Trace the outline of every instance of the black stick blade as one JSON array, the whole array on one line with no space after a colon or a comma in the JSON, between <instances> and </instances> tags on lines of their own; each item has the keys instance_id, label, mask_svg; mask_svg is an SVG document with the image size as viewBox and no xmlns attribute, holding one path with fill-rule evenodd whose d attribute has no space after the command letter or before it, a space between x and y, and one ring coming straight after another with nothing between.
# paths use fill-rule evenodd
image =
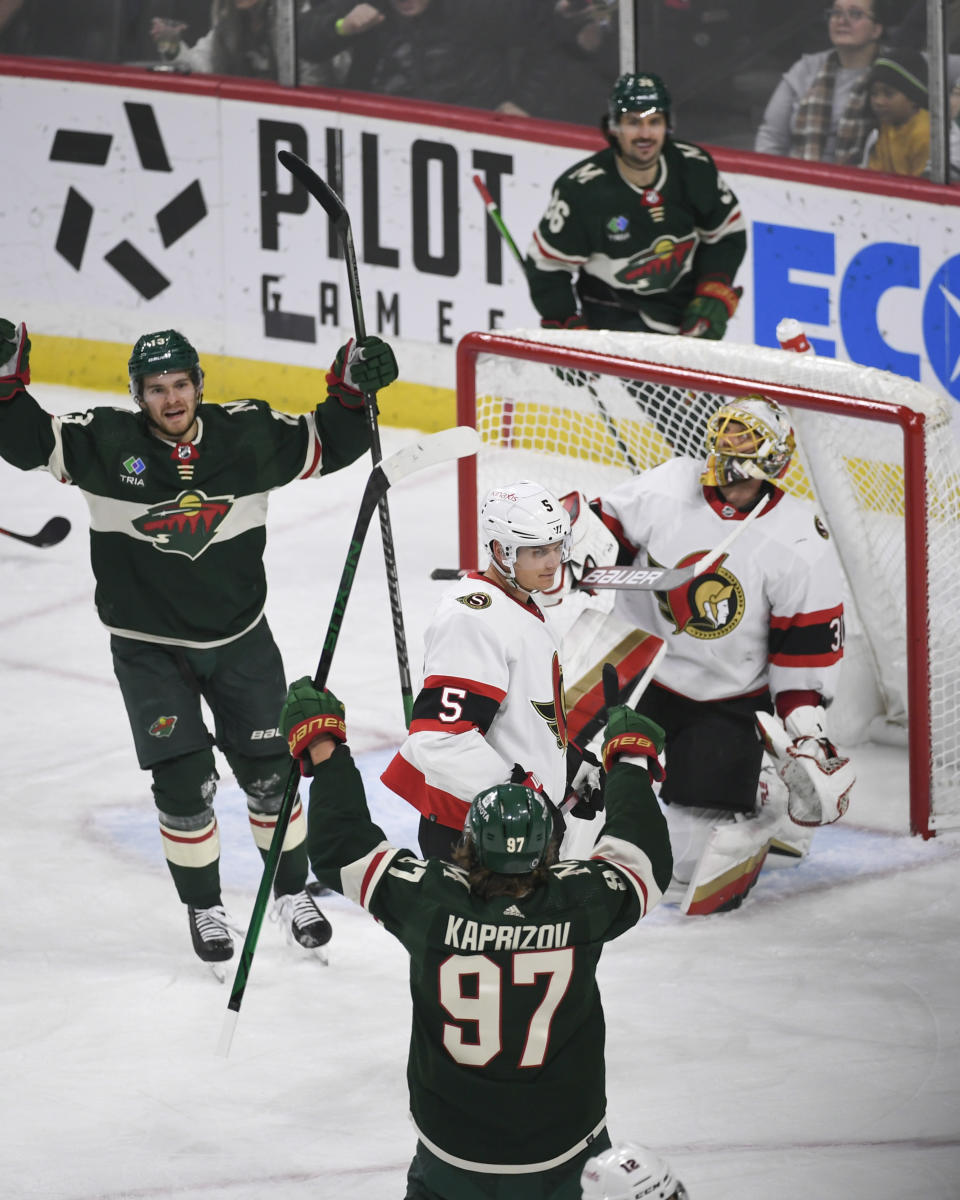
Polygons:
<instances>
[{"instance_id":1,"label":"black stick blade","mask_svg":"<svg viewBox=\"0 0 960 1200\"><path fill-rule=\"evenodd\" d=\"M602 669L602 681L604 705L607 709L618 704L620 697L620 688L618 674L615 665L609 662L605 662Z\"/></svg>"},{"instance_id":2,"label":"black stick blade","mask_svg":"<svg viewBox=\"0 0 960 1200\"><path fill-rule=\"evenodd\" d=\"M0 534L8 536L25 543L41 548L48 548L61 542L71 530L71 522L66 517L52 517L42 528L39 532L33 535L28 535L17 533L8 529L0 528Z\"/></svg>"},{"instance_id":3,"label":"black stick blade","mask_svg":"<svg viewBox=\"0 0 960 1200\"><path fill-rule=\"evenodd\" d=\"M340 228L349 223L347 211L341 199L325 181L299 156L287 150L279 150L277 156L280 163L300 182L325 210L336 227Z\"/></svg>"}]
</instances>

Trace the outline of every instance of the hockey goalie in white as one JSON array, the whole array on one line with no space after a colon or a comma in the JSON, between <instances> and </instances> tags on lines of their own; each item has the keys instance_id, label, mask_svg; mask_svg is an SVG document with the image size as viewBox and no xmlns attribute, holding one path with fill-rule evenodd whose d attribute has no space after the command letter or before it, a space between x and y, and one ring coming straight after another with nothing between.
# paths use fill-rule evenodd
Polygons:
<instances>
[{"instance_id":1,"label":"hockey goalie in white","mask_svg":"<svg viewBox=\"0 0 960 1200\"><path fill-rule=\"evenodd\" d=\"M843 650L842 574L827 528L814 508L776 486L789 467L796 441L786 410L761 395L751 395L724 405L711 417L706 434L706 461L678 457L621 484L595 502L573 506L585 524L599 516L620 547L620 561L646 566L689 566L722 541L730 522L744 521L752 509L763 506L729 550L690 583L669 592L618 590L612 616L664 638L668 649L636 708L662 725L666 733L666 778L662 787L674 853L674 891L685 913L702 914L739 907L764 865L793 865L806 853L815 826L833 821L845 813L854 776L849 760L839 755L826 733L826 711L835 693ZM581 545L594 541L573 524L574 563Z\"/></svg>"},{"instance_id":2,"label":"hockey goalie in white","mask_svg":"<svg viewBox=\"0 0 960 1200\"><path fill-rule=\"evenodd\" d=\"M558 641L536 598L554 586L558 570L570 553L570 517L559 500L539 484L525 480L490 490L482 503L479 522L481 543L491 559L483 572L472 572L452 585L442 597L425 635L423 685L415 701L408 736L382 776L383 782L420 811L420 848L425 857L446 857L460 837L471 798L496 783L521 782L544 792L557 806L564 800L567 773L566 720Z\"/></svg>"}]
</instances>

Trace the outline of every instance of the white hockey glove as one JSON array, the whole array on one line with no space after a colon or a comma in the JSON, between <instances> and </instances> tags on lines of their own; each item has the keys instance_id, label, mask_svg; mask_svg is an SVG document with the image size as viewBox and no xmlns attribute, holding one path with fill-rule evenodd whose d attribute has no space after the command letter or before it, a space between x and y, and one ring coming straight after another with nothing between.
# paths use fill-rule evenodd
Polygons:
<instances>
[{"instance_id":1,"label":"white hockey glove","mask_svg":"<svg viewBox=\"0 0 960 1200\"><path fill-rule=\"evenodd\" d=\"M849 795L856 778L849 758L840 756L824 732L824 708L805 705L793 710L783 723L775 716L762 712L756 712L756 719L765 748L774 761L779 775L788 788L788 816L800 826L817 826L834 822L846 813L849 802Z\"/></svg>"}]
</instances>

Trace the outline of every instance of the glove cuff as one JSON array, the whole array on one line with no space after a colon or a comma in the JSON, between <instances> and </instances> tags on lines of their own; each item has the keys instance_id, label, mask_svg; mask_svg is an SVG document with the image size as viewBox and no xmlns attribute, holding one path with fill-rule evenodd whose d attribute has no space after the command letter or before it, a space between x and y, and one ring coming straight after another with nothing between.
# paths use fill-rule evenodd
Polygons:
<instances>
[{"instance_id":1,"label":"glove cuff","mask_svg":"<svg viewBox=\"0 0 960 1200\"><path fill-rule=\"evenodd\" d=\"M728 317L732 317L739 303L739 292L719 279L705 279L698 282L695 289L695 295L712 298L723 304L727 311Z\"/></svg>"},{"instance_id":2,"label":"glove cuff","mask_svg":"<svg viewBox=\"0 0 960 1200\"><path fill-rule=\"evenodd\" d=\"M659 760L655 743L651 738L641 732L625 732L615 736L607 741L603 748L603 769L609 771L614 761L621 755L645 758L650 771L651 777L659 781L664 778L664 772Z\"/></svg>"},{"instance_id":3,"label":"glove cuff","mask_svg":"<svg viewBox=\"0 0 960 1200\"><path fill-rule=\"evenodd\" d=\"M334 714L326 713L315 715L300 721L291 728L287 736L290 752L293 757L300 758L307 754L311 743L322 735L329 735L340 741L346 741L346 729L344 719Z\"/></svg>"},{"instance_id":4,"label":"glove cuff","mask_svg":"<svg viewBox=\"0 0 960 1200\"><path fill-rule=\"evenodd\" d=\"M586 329L588 326L582 314L576 313L564 318L553 319L547 318L542 318L540 323L542 328L549 329Z\"/></svg>"}]
</instances>

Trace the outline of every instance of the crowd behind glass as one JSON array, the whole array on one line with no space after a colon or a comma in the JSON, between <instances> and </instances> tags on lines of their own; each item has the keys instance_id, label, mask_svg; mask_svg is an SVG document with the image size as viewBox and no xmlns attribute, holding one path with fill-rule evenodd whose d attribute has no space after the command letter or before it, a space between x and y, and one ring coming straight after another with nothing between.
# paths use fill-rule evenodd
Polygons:
<instances>
[{"instance_id":1,"label":"crowd behind glass","mask_svg":"<svg viewBox=\"0 0 960 1200\"><path fill-rule=\"evenodd\" d=\"M0 0L0 53L118 63L153 70L230 75L273 80L285 85L334 87L472 107L596 127L620 68L618 0L255 0ZM943 0L943 25L928 31L928 0L836 0L827 8L818 0L633 0L638 70L655 70L670 86L676 136L708 145L927 176L930 168L915 146L929 131L928 110L934 113L933 130L948 128L950 179L960 180L960 0ZM902 156L883 130L903 129L909 119L914 157Z\"/></svg>"}]
</instances>

